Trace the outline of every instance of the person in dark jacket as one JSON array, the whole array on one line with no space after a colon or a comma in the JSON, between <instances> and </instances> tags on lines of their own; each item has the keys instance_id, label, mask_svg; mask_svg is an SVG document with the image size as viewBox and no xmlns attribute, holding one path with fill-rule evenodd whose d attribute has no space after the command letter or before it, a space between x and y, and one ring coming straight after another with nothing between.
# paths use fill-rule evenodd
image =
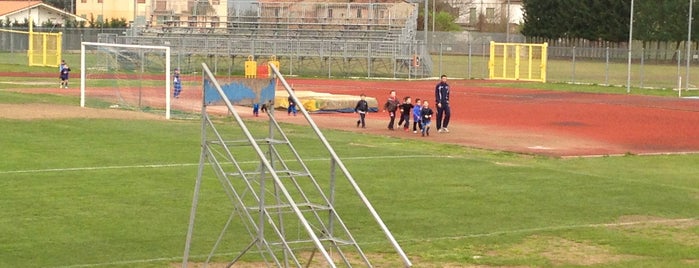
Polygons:
<instances>
[{"instance_id":1,"label":"person in dark jacket","mask_svg":"<svg viewBox=\"0 0 699 268\"><path fill-rule=\"evenodd\" d=\"M409 131L410 119L412 110L414 106L411 102L411 97L407 96L405 98L404 96L404 101L399 107L399 109L401 113L401 117L398 123L399 127L402 124L405 132Z\"/></svg>"},{"instance_id":2,"label":"person in dark jacket","mask_svg":"<svg viewBox=\"0 0 699 268\"><path fill-rule=\"evenodd\" d=\"M365 121L366 113L367 113L369 109L368 102L364 99L367 97L363 93L360 95L360 99L357 103L355 107L354 112L359 114L359 118L356 123L357 128L361 125L362 128L365 128Z\"/></svg>"},{"instance_id":3,"label":"person in dark jacket","mask_svg":"<svg viewBox=\"0 0 699 268\"><path fill-rule=\"evenodd\" d=\"M69 76L71 70L69 66L64 62L66 61L62 61L62 63L60 67L59 66L60 72L59 76L60 80L60 88L68 88L68 84Z\"/></svg>"},{"instance_id":4,"label":"person in dark jacket","mask_svg":"<svg viewBox=\"0 0 699 268\"><path fill-rule=\"evenodd\" d=\"M384 106L384 110L389 112L389 118L388 129L390 130L394 130L396 112L400 103L399 102L396 97L396 91L391 89L390 94Z\"/></svg>"},{"instance_id":5,"label":"person in dark jacket","mask_svg":"<svg viewBox=\"0 0 699 268\"><path fill-rule=\"evenodd\" d=\"M429 104L427 100L424 100L422 104L420 113L422 129L421 128L422 134L422 136L429 136L429 132L431 123L431 119L433 114L433 109L429 108Z\"/></svg>"},{"instance_id":6,"label":"person in dark jacket","mask_svg":"<svg viewBox=\"0 0 699 268\"><path fill-rule=\"evenodd\" d=\"M450 89L447 83L447 76L445 75L440 76L441 81L436 85L435 92L435 105L437 109L436 127L437 127L439 133L449 133L448 126L450 119L449 94Z\"/></svg>"}]
</instances>

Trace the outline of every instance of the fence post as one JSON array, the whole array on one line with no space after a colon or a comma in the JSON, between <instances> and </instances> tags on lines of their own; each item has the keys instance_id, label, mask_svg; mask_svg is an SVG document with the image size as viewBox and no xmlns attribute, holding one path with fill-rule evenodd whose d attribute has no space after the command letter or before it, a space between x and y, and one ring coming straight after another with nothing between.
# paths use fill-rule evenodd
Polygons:
<instances>
[{"instance_id":1,"label":"fence post","mask_svg":"<svg viewBox=\"0 0 699 268\"><path fill-rule=\"evenodd\" d=\"M574 84L575 82L575 73L576 55L576 48L574 45L572 48L572 76L571 80Z\"/></svg>"},{"instance_id":2,"label":"fence post","mask_svg":"<svg viewBox=\"0 0 699 268\"><path fill-rule=\"evenodd\" d=\"M439 70L438 74L440 77L443 73L442 69L443 53L443 44L444 43L440 42L439 57Z\"/></svg>"},{"instance_id":3,"label":"fence post","mask_svg":"<svg viewBox=\"0 0 699 268\"><path fill-rule=\"evenodd\" d=\"M641 69L640 73L641 79L641 86L639 87L643 88L643 82L645 79L644 77L645 71L646 64L645 66L646 58L646 48L642 47L641 50Z\"/></svg>"},{"instance_id":4,"label":"fence post","mask_svg":"<svg viewBox=\"0 0 699 268\"><path fill-rule=\"evenodd\" d=\"M681 51L679 50L677 50L677 71L678 81L680 81L678 84L678 91L682 92L681 91L682 89L682 85L681 80L682 79L681 72ZM681 97L681 93L677 93L680 94Z\"/></svg>"},{"instance_id":5,"label":"fence post","mask_svg":"<svg viewBox=\"0 0 699 268\"><path fill-rule=\"evenodd\" d=\"M471 70L472 72L472 44L469 40L468 47L468 56L467 75L467 79L471 79L472 77Z\"/></svg>"},{"instance_id":6,"label":"fence post","mask_svg":"<svg viewBox=\"0 0 699 268\"><path fill-rule=\"evenodd\" d=\"M605 53L605 85L608 86L609 86L609 63L610 53L610 49L607 45Z\"/></svg>"},{"instance_id":7,"label":"fence post","mask_svg":"<svg viewBox=\"0 0 699 268\"><path fill-rule=\"evenodd\" d=\"M490 77L486 74L485 66L487 66L488 59L489 55L486 55L486 53L480 53L482 54L483 62L481 65L482 72L480 73L486 77ZM487 48L486 45L487 41L483 39L482 44L482 50L483 52L487 51L491 51L486 49Z\"/></svg>"}]
</instances>

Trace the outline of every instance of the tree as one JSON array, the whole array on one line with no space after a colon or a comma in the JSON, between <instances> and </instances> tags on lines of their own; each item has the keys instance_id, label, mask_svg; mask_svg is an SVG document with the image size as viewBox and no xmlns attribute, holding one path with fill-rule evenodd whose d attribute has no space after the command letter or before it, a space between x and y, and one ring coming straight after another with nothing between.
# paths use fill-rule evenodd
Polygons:
<instances>
[{"instance_id":1,"label":"tree","mask_svg":"<svg viewBox=\"0 0 699 268\"><path fill-rule=\"evenodd\" d=\"M43 3L47 4L52 6L70 13L74 14L75 12L74 7L75 9L75 0L42 0Z\"/></svg>"},{"instance_id":2,"label":"tree","mask_svg":"<svg viewBox=\"0 0 699 268\"><path fill-rule=\"evenodd\" d=\"M458 17L459 13L458 9L453 7L445 1L436 0L435 7L435 14L432 13L430 7L428 7L428 23L432 21L433 15L435 20L435 31L461 31L461 27L456 23L456 18ZM425 3L423 0L418 7L417 30L424 31L424 17ZM428 31L430 28L428 24Z\"/></svg>"}]
</instances>

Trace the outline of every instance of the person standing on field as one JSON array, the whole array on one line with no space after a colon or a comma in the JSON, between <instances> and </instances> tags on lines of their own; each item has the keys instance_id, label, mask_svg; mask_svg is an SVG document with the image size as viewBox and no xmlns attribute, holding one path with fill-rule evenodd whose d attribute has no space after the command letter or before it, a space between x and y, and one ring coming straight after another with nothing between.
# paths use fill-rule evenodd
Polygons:
<instances>
[{"instance_id":1,"label":"person standing on field","mask_svg":"<svg viewBox=\"0 0 699 268\"><path fill-rule=\"evenodd\" d=\"M424 100L422 104L420 113L422 129L421 130L423 138L425 136L429 136L429 132L431 123L431 119L433 114L433 109L429 108L429 104L427 100Z\"/></svg>"},{"instance_id":2,"label":"person standing on field","mask_svg":"<svg viewBox=\"0 0 699 268\"><path fill-rule=\"evenodd\" d=\"M297 103L295 102L293 97L290 94L288 97L288 103L287 114L290 115L293 113L293 117L297 115L297 106L296 108ZM293 88L292 91L294 90Z\"/></svg>"},{"instance_id":3,"label":"person standing on field","mask_svg":"<svg viewBox=\"0 0 699 268\"><path fill-rule=\"evenodd\" d=\"M59 66L59 88L63 88L63 83L62 74L63 70L66 65L65 60L61 60L61 62Z\"/></svg>"},{"instance_id":4,"label":"person standing on field","mask_svg":"<svg viewBox=\"0 0 699 268\"><path fill-rule=\"evenodd\" d=\"M182 90L182 85L181 81L179 68L175 68L174 73L174 78L173 82L174 86L174 98L179 98L180 95Z\"/></svg>"},{"instance_id":5,"label":"person standing on field","mask_svg":"<svg viewBox=\"0 0 699 268\"><path fill-rule=\"evenodd\" d=\"M68 86L69 74L71 70L69 66L64 62L66 61L62 61L62 62L59 68L60 68L60 76L59 74L60 82L60 88L66 88L67 90Z\"/></svg>"},{"instance_id":6,"label":"person standing on field","mask_svg":"<svg viewBox=\"0 0 699 268\"><path fill-rule=\"evenodd\" d=\"M439 133L449 133L448 126L450 118L449 93L450 89L447 83L447 76L443 74L440 78L441 81L436 85L435 92L435 105L437 109L437 117L436 126Z\"/></svg>"}]
</instances>

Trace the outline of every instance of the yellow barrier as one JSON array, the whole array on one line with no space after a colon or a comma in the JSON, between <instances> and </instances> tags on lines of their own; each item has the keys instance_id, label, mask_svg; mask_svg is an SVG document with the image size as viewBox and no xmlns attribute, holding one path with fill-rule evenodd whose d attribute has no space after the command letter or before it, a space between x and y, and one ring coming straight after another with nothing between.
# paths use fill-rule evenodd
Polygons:
<instances>
[{"instance_id":1,"label":"yellow barrier","mask_svg":"<svg viewBox=\"0 0 699 268\"><path fill-rule=\"evenodd\" d=\"M270 56L269 63L273 64L279 71L280 67L280 63L275 55L271 55L273 56ZM271 69L271 66L270 68L268 64L267 66L269 71L267 72L270 74L272 74L273 73Z\"/></svg>"},{"instance_id":2,"label":"yellow barrier","mask_svg":"<svg viewBox=\"0 0 699 268\"><path fill-rule=\"evenodd\" d=\"M46 66L59 67L62 56L62 33L34 33L32 24L30 21L29 26L29 45L28 50L29 66Z\"/></svg>"},{"instance_id":3,"label":"yellow barrier","mask_svg":"<svg viewBox=\"0 0 699 268\"><path fill-rule=\"evenodd\" d=\"M32 23L30 23L29 32L12 30L0 29L1 32L7 32L11 33L24 34L28 35L28 48L27 52L28 58L28 66L45 66L58 67L62 58L62 33L53 33L33 32L33 28Z\"/></svg>"},{"instance_id":4,"label":"yellow barrier","mask_svg":"<svg viewBox=\"0 0 699 268\"><path fill-rule=\"evenodd\" d=\"M497 43L491 41L490 46L489 73L489 79L495 79L546 82L547 52L548 43L538 44L512 43Z\"/></svg>"},{"instance_id":5,"label":"yellow barrier","mask_svg":"<svg viewBox=\"0 0 699 268\"><path fill-rule=\"evenodd\" d=\"M256 78L257 74L257 63L254 59L254 56L251 55L250 54L244 64L245 76L245 78Z\"/></svg>"}]
</instances>

